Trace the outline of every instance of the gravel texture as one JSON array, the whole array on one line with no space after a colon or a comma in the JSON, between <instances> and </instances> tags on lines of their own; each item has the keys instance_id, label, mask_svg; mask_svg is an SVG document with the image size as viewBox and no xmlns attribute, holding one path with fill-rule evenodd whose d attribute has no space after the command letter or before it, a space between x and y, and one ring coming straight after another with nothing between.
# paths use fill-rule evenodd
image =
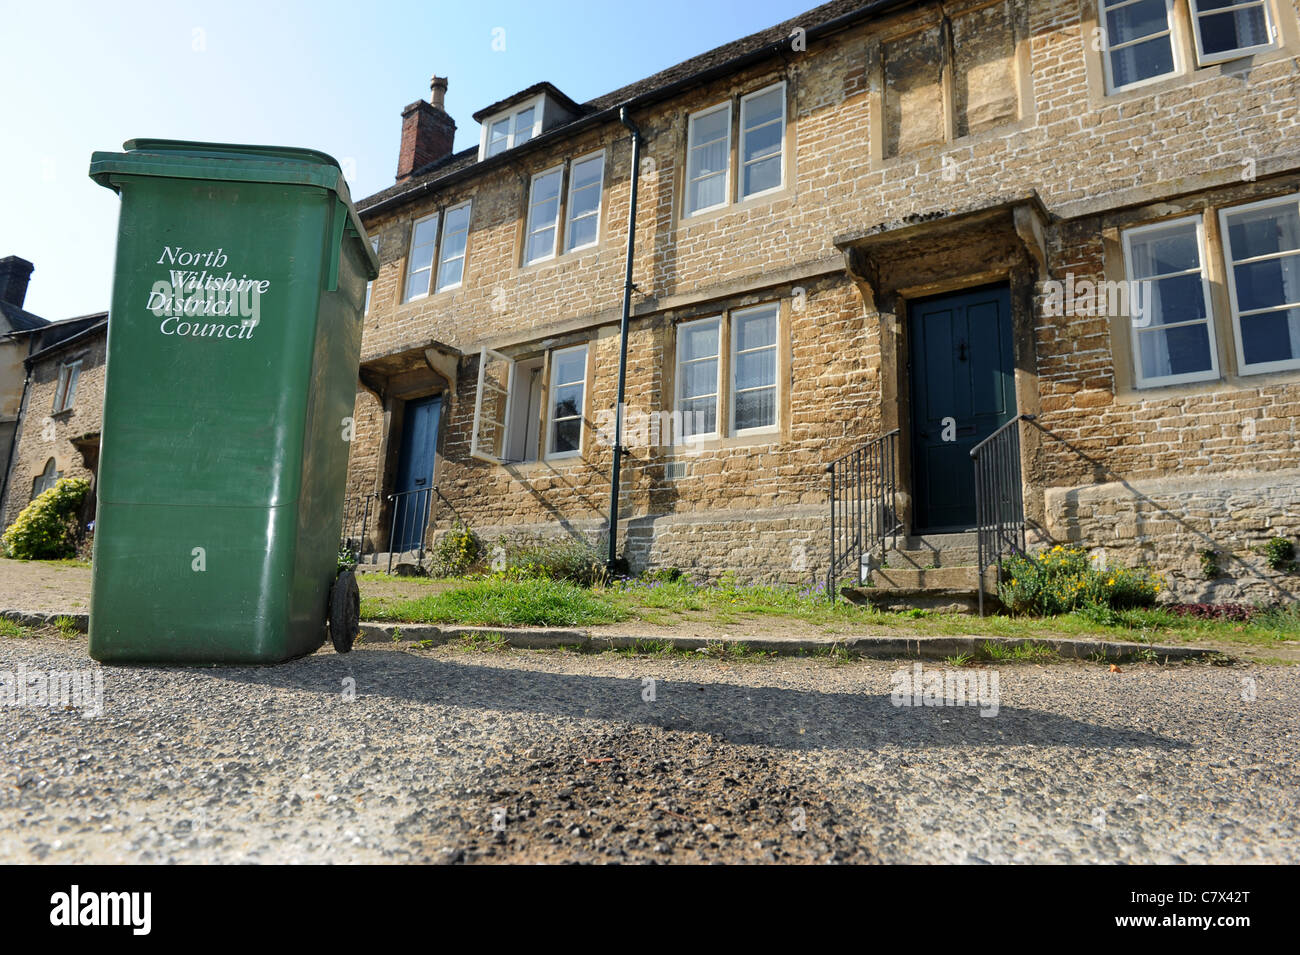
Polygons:
<instances>
[{"instance_id":1,"label":"gravel texture","mask_svg":"<svg viewBox=\"0 0 1300 955\"><path fill-rule=\"evenodd\" d=\"M997 716L967 707L894 707L890 677L912 662L780 659L752 662L526 651L490 652L366 645L343 657L328 650L276 667L100 667L86 659L84 637L0 640L0 671L98 670L103 680L103 714L59 706L0 706L0 862L865 862L1300 862L1300 789L1296 766L1300 672L1292 668L1125 665L1121 671L1084 663L1000 666Z\"/></svg>"}]
</instances>

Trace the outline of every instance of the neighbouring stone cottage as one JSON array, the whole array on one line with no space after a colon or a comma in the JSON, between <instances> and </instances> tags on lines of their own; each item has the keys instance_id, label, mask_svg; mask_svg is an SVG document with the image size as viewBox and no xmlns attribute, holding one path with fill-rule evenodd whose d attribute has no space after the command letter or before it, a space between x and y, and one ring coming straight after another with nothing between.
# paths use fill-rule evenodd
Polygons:
<instances>
[{"instance_id":1,"label":"neighbouring stone cottage","mask_svg":"<svg viewBox=\"0 0 1300 955\"><path fill-rule=\"evenodd\" d=\"M9 430L0 425L0 528L7 527L30 501L63 477L80 477L95 482L101 429L107 321L107 312L52 323L21 310L33 264L15 256L0 259L0 314L6 319L7 329L0 332L0 389L4 408L14 410Z\"/></svg>"},{"instance_id":2,"label":"neighbouring stone cottage","mask_svg":"<svg viewBox=\"0 0 1300 955\"><path fill-rule=\"evenodd\" d=\"M634 569L674 566L698 575L797 582L826 578L831 544L830 480L853 513L833 577L855 577L860 562L893 587L952 586L934 570L973 564L978 501L971 452L990 435L1018 494L997 485L1033 545L1076 540L1120 563L1147 562L1167 573L1181 598L1295 600L1296 578L1268 570L1254 547L1300 531L1300 35L1295 0L1245 0L1229 8L1204 0L980 0L976 2L834 2L583 104L543 81L478 111L479 146L455 153L444 79L403 111L397 184L358 203L383 267L369 294L348 492L357 503L370 494L366 553L414 549L460 519L488 538L504 533L601 536L607 526L634 125L641 135L618 546ZM893 526L891 572L881 575L876 532ZM1204 580L1197 554L1218 550L1224 576ZM868 450L828 474L827 465L864 445Z\"/></svg>"}]
</instances>

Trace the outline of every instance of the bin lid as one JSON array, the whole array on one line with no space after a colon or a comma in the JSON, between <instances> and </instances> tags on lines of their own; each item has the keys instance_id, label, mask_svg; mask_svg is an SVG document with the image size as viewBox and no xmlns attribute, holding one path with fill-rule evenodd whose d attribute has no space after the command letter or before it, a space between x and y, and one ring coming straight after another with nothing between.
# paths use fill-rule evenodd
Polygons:
<instances>
[{"instance_id":1,"label":"bin lid","mask_svg":"<svg viewBox=\"0 0 1300 955\"><path fill-rule=\"evenodd\" d=\"M201 142L163 139L137 138L125 141L122 153L99 151L92 153L89 176L104 187L116 189L111 177L125 175L315 186L334 192L347 208L351 229L362 242L371 280L378 276L379 260L367 237L367 232L352 202L347 184L337 161L326 153L306 148Z\"/></svg>"}]
</instances>

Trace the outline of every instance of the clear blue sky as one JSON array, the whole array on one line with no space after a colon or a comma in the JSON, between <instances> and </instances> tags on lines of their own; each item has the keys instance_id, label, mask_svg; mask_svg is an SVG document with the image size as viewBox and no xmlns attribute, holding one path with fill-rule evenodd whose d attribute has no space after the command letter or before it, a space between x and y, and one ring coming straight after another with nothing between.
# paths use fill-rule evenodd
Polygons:
<instances>
[{"instance_id":1,"label":"clear blue sky","mask_svg":"<svg viewBox=\"0 0 1300 955\"><path fill-rule=\"evenodd\" d=\"M4 90L3 146L0 150L0 256L17 254L35 263L26 308L52 321L105 309L109 301L119 199L86 176L91 151L117 148L129 137L153 137L302 146L325 150L345 164L354 196L366 196L393 183L403 106L427 95L432 73L449 76L447 107L458 124L457 149L478 143L472 112L535 82L547 79L580 103L699 53L813 8L818 0L651 0L646 3L501 0L350 3L223 0L219 2L123 3L0 0L0 90ZM493 30L504 28L505 51L493 51Z\"/></svg>"}]
</instances>

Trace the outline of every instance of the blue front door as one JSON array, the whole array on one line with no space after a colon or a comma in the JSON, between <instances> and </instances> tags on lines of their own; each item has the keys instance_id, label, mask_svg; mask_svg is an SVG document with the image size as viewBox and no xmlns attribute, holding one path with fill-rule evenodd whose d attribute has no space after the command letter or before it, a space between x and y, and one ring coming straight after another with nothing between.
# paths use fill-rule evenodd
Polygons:
<instances>
[{"instance_id":1,"label":"blue front door","mask_svg":"<svg viewBox=\"0 0 1300 955\"><path fill-rule=\"evenodd\" d=\"M393 539L391 550L400 551L420 549L432 505L435 453L440 416L441 397L435 396L406 402L399 453L392 528Z\"/></svg>"}]
</instances>

